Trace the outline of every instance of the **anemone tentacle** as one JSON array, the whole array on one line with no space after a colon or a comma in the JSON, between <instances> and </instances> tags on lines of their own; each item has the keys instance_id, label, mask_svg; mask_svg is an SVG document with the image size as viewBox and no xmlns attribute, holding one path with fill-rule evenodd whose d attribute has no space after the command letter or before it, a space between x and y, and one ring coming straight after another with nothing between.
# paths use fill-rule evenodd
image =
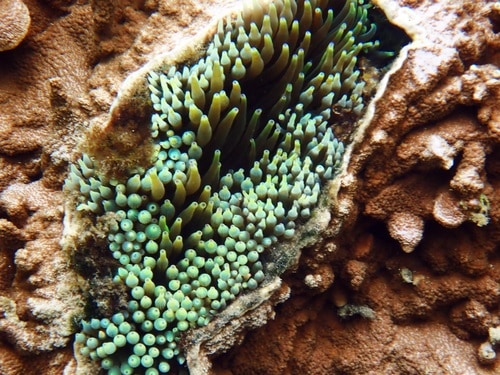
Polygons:
<instances>
[{"instance_id":1,"label":"anemone tentacle","mask_svg":"<svg viewBox=\"0 0 500 375\"><path fill-rule=\"evenodd\" d=\"M331 126L335 122L332 106L341 106L359 114L363 107L363 81L357 68L359 54L378 46L372 39L376 28L368 19L367 6L362 0L276 0L269 3L254 2L234 17L222 19L203 56L192 66L172 67L166 71L151 71L147 77L153 110L150 127L155 149L154 160L150 168L121 181L110 179L98 173L91 158L85 155L72 168L65 187L80 194L77 210L99 215L115 212L107 239L112 256L120 263L113 281L128 288L129 300L127 309L107 318L82 321L82 332L75 335L83 354L97 360L109 374L166 373L185 360L178 342L186 329L204 326L242 292L257 288L265 279L261 254L278 241L292 238L297 224L308 219L317 204L323 183L333 178L341 163L344 147L335 137Z\"/></svg>"}]
</instances>

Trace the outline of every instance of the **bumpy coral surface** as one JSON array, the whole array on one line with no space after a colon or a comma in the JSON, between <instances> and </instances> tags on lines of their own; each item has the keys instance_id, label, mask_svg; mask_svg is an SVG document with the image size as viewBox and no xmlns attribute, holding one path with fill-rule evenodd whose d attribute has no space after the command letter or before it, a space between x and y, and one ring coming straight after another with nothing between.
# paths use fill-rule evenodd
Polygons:
<instances>
[{"instance_id":1,"label":"bumpy coral surface","mask_svg":"<svg viewBox=\"0 0 500 375\"><path fill-rule=\"evenodd\" d=\"M0 52L10 50L18 46L23 40L28 32L31 20L28 8L23 2L22 0L5 0L0 3Z\"/></svg>"}]
</instances>

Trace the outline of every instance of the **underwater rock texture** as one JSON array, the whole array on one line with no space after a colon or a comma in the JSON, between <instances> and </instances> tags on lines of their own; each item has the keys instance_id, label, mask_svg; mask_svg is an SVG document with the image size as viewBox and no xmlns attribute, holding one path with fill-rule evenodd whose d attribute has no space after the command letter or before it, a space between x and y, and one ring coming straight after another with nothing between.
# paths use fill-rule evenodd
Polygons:
<instances>
[{"instance_id":1,"label":"underwater rock texture","mask_svg":"<svg viewBox=\"0 0 500 375\"><path fill-rule=\"evenodd\" d=\"M29 10L22 0L4 0L0 5L0 17L1 21L0 26L0 52L12 49L18 46L22 42L28 31L30 23L30 19Z\"/></svg>"},{"instance_id":2,"label":"underwater rock texture","mask_svg":"<svg viewBox=\"0 0 500 375\"><path fill-rule=\"evenodd\" d=\"M489 330L499 325L500 279L499 241L500 137L500 37L500 8L493 1L376 1L393 23L404 29L415 42L404 49L381 86L348 152L351 160L344 172L326 238L304 251L297 268L285 276L272 301L288 300L274 308L266 303L259 321L275 317L262 328L231 338L240 345L213 359L213 374L448 373L497 373L500 368L499 360L484 359L483 342L493 344ZM61 189L68 163L78 157L77 143L90 123L107 123L109 107L124 79L158 52L184 48L190 39L235 2L222 1L45 1L26 1L32 21L27 37L16 49L0 53L0 374L46 374L77 373L72 351L72 316L82 316L84 293L62 245L64 201ZM130 132L129 144L140 142L140 134ZM195 369L191 373L209 372L207 363ZM203 353L207 355L217 348L215 344Z\"/></svg>"}]
</instances>

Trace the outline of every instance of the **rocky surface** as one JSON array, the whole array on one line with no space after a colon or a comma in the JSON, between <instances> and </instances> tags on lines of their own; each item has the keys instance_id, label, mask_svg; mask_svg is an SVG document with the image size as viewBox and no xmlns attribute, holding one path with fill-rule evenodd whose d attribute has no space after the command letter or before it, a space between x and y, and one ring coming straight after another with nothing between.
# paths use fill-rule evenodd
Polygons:
<instances>
[{"instance_id":1,"label":"rocky surface","mask_svg":"<svg viewBox=\"0 0 500 375\"><path fill-rule=\"evenodd\" d=\"M4 0L0 5L0 17L1 21L0 26L0 52L10 50L18 46L23 40L28 32L31 20L28 8L23 2L22 0Z\"/></svg>"},{"instance_id":2,"label":"rocky surface","mask_svg":"<svg viewBox=\"0 0 500 375\"><path fill-rule=\"evenodd\" d=\"M346 153L349 161L341 175L340 183L331 187L332 205L330 225L321 241L305 249L297 267L285 275L272 301L289 299L273 308L269 304L263 307L261 322L273 317L265 326L232 339L238 345L221 355L216 344L204 352L215 365L194 369L191 373L238 374L330 374L394 373L491 374L500 372L499 345L495 328L500 325L500 217L498 192L500 188L500 7L494 1L432 1L376 0L389 19L409 35L413 42L403 49L381 84ZM88 1L25 1L31 20L27 35L17 47L0 52L0 355L0 373L7 374L69 374L80 372L72 351L74 318L83 315L86 283L74 270L72 257L63 243L64 196L61 189L69 163L79 155L78 143L90 127L99 142L114 139L106 127L110 107L126 77L160 52L183 49L193 37L202 39L208 24L235 3L226 1ZM133 132L127 142L138 143ZM367 79L376 72L366 70Z\"/></svg>"}]
</instances>

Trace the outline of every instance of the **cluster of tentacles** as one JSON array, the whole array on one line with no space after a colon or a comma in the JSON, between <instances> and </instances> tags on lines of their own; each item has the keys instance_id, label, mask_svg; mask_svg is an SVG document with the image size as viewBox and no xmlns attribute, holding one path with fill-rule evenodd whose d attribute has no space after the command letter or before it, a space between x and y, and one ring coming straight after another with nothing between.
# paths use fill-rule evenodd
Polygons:
<instances>
[{"instance_id":1,"label":"cluster of tentacles","mask_svg":"<svg viewBox=\"0 0 500 375\"><path fill-rule=\"evenodd\" d=\"M359 54L375 47L375 27L368 19L368 6L361 0L334 1L322 0L277 0L268 4L254 1L237 15L220 21L216 32L201 59L193 66L173 67L164 72L151 72L148 77L153 113L150 126L155 149L154 160L150 168L131 175L126 181L116 181L98 173L91 158L85 155L72 169L66 184L67 189L80 192L78 210L98 215L114 212L108 236L109 249L120 264L114 282L127 286L130 298L127 308L110 317L82 322L84 330L76 336L82 354L98 359L109 374L166 373L185 360L178 344L181 333L192 327L204 326L243 291L255 289L266 278L260 255L281 239L291 239L298 223L309 218L318 201L323 183L333 177L341 162L343 147L332 132L332 105L341 106L359 114L363 106L362 92L364 84L356 67Z\"/></svg>"}]
</instances>

